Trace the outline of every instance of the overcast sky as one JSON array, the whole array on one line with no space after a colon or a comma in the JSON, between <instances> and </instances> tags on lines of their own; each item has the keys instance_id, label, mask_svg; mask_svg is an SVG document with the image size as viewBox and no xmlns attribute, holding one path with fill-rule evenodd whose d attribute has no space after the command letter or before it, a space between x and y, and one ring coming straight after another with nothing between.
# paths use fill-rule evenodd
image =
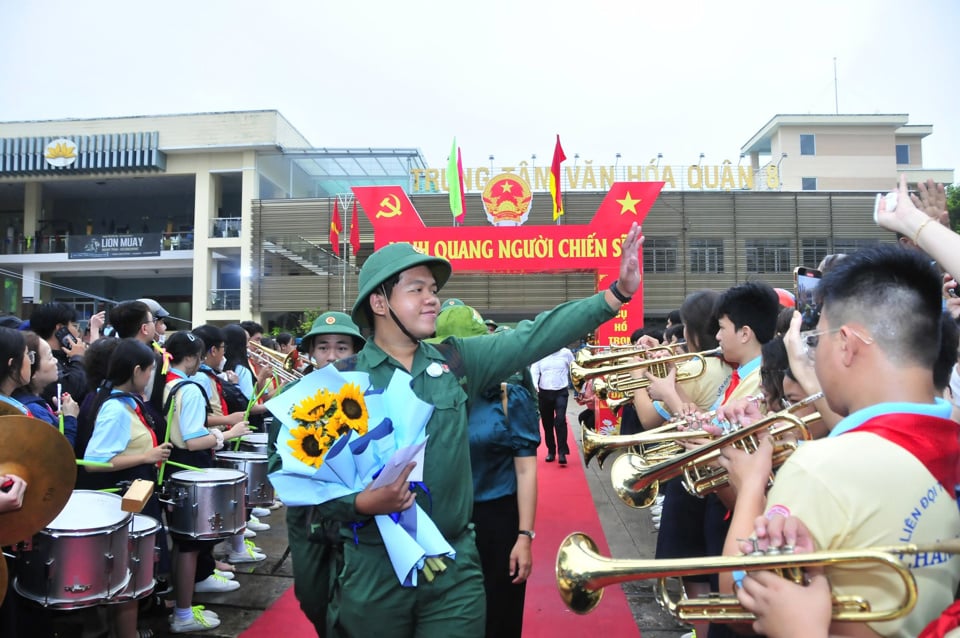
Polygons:
<instances>
[{"instance_id":1,"label":"overcast sky","mask_svg":"<svg viewBox=\"0 0 960 638\"><path fill-rule=\"evenodd\" d=\"M549 162L558 132L568 156L610 165L619 151L622 164L645 164L662 151L665 164L692 164L703 151L707 164L738 157L740 147L776 113L834 113L834 62L837 58L840 113L905 113L913 124L932 124L935 132L924 141L924 164L931 168L960 168L960 3L955 0L852 0L661 2L634 0L492 0L461 2L276 0L50 1L0 0L0 121L100 117L277 108L315 147L419 147L431 166L442 167L456 134L467 166L487 166L493 153L496 166L514 165L536 153L538 166Z\"/></svg>"}]
</instances>

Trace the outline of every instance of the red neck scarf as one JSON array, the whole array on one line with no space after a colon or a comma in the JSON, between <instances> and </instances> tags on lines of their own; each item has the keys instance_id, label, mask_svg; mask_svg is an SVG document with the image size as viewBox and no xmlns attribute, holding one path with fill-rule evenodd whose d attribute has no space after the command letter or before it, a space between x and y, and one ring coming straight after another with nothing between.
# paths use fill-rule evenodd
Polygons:
<instances>
[{"instance_id":1,"label":"red neck scarf","mask_svg":"<svg viewBox=\"0 0 960 638\"><path fill-rule=\"evenodd\" d=\"M945 489L948 494L955 499L955 487L957 483L957 464L960 457L960 425L951 420L926 415L916 414L893 413L877 416L848 432L870 432L900 446L919 460Z\"/></svg>"}]
</instances>

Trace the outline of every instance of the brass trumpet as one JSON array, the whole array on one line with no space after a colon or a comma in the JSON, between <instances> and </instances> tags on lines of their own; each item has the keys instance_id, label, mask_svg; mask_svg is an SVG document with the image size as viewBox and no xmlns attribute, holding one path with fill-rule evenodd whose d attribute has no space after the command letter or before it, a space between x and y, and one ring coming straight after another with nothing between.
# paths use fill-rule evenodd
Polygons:
<instances>
[{"instance_id":1,"label":"brass trumpet","mask_svg":"<svg viewBox=\"0 0 960 638\"><path fill-rule=\"evenodd\" d=\"M717 348L709 351L679 354L660 358L627 361L606 366L583 366L575 363L570 366L570 376L575 390L579 392L587 380L603 377L603 385L595 390L598 397L605 399L606 392L613 391L628 394L635 390L649 386L650 382L644 377L634 377L628 372L640 369L648 369L653 375L661 378L667 376L669 365L683 362L700 363L695 369L678 369L677 382L690 380L701 376L706 370L706 357L721 356L721 349ZM626 355L620 354L614 358L623 359Z\"/></svg>"},{"instance_id":2,"label":"brass trumpet","mask_svg":"<svg viewBox=\"0 0 960 638\"><path fill-rule=\"evenodd\" d=\"M269 367L277 378L283 383L298 380L304 376L303 368L314 363L310 358L295 351L289 354L285 354L266 347L256 342L249 342L247 350L248 358L260 365ZM301 364L301 360L305 360L306 364Z\"/></svg>"},{"instance_id":3,"label":"brass trumpet","mask_svg":"<svg viewBox=\"0 0 960 638\"><path fill-rule=\"evenodd\" d=\"M795 576L800 576L800 568L810 566L841 567L848 566L889 568L900 578L903 585L901 599L896 607L874 610L869 601L857 596L834 596L832 618L837 621L878 622L900 618L911 612L916 604L918 595L916 582L911 572L896 556L932 552L960 554L960 539L927 546L905 545L859 549L821 551L804 554L795 554L655 560L612 559L600 555L594 541L583 533L573 533L564 540L559 549L556 562L556 578L561 597L570 609L579 614L589 613L599 604L605 586L636 580L659 579L660 601L667 611L683 621L749 622L755 619L733 596L672 600L665 592L665 578L698 575L741 570L782 570Z\"/></svg>"},{"instance_id":4,"label":"brass trumpet","mask_svg":"<svg viewBox=\"0 0 960 638\"><path fill-rule=\"evenodd\" d=\"M682 348L685 344L674 344L643 348L630 345L598 346L590 346L579 351L575 359L576 364L585 368L596 367L608 363L632 358L651 359L654 353L663 353L668 356L682 353ZM591 350L599 350L595 353Z\"/></svg>"},{"instance_id":5,"label":"brass trumpet","mask_svg":"<svg viewBox=\"0 0 960 638\"><path fill-rule=\"evenodd\" d=\"M808 424L820 419L819 412L800 418L791 413L808 405L822 397L822 393L817 393L795 404L788 409L773 414L750 425L715 439L705 445L658 463L649 463L637 454L626 453L618 457L611 468L611 482L618 496L630 507L645 508L651 506L659 492L659 482L683 475L685 479L684 486L692 493L702 495L716 490L728 481L726 471L721 468L708 469L718 456L720 448L739 443L746 447L756 449L756 435L763 431L769 429L776 442L774 452L774 468L779 467L793 451L796 446L795 440L789 440L788 435L795 435L804 440L811 439ZM774 423L786 421L787 425L773 428Z\"/></svg>"},{"instance_id":6,"label":"brass trumpet","mask_svg":"<svg viewBox=\"0 0 960 638\"><path fill-rule=\"evenodd\" d=\"M585 465L589 465L590 460L596 456L598 464L601 469L607 456L617 449L637 446L639 449L635 452L648 461L650 453L654 451L657 456L669 458L685 451L676 441L693 438L714 438L712 435L701 430L681 432L677 428L686 426L692 419L668 421L660 426L640 433L628 435L604 436L586 428L582 429L581 443ZM762 401L765 397L761 394L746 398L750 401ZM704 418L711 419L716 415L716 411L711 411L704 414ZM654 448L645 447L656 443Z\"/></svg>"}]
</instances>

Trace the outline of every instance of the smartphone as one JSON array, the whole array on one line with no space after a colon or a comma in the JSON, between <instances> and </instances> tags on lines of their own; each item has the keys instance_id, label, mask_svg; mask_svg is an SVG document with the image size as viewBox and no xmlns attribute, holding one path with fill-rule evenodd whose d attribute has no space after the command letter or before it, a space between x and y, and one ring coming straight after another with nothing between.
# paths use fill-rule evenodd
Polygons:
<instances>
[{"instance_id":1,"label":"smartphone","mask_svg":"<svg viewBox=\"0 0 960 638\"><path fill-rule=\"evenodd\" d=\"M54 333L62 347L62 348L71 349L73 345L76 341L74 337L67 326L63 326Z\"/></svg>"},{"instance_id":2,"label":"smartphone","mask_svg":"<svg viewBox=\"0 0 960 638\"><path fill-rule=\"evenodd\" d=\"M794 271L796 298L796 308L802 315L801 330L809 330L814 328L819 320L821 301L819 286L823 274L817 269L801 267L797 267Z\"/></svg>"}]
</instances>

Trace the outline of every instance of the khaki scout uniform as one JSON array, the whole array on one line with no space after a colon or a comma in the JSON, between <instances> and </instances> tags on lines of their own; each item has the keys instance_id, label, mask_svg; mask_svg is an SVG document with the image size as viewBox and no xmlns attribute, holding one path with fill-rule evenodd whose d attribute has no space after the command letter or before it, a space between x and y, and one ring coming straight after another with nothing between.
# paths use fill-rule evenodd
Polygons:
<instances>
[{"instance_id":1,"label":"khaki scout uniform","mask_svg":"<svg viewBox=\"0 0 960 638\"><path fill-rule=\"evenodd\" d=\"M479 637L484 635L485 615L483 580L470 519L474 504L468 438L467 395L441 353L428 343L421 342L411 366L412 388L418 397L436 407L425 428L428 439L423 470L429 495L418 489L417 501L457 552L455 561L447 561L448 569L429 583L420 578L415 589L400 586L372 517L359 516L354 509L355 494L319 505L324 516L341 522L341 537L344 542L344 564L328 614L329 635L359 637L379 635L428 637ZM463 380L468 392L476 393L589 332L616 315L600 293L585 299L569 302L541 314L533 321L522 321L514 331L461 339L452 337L447 340L461 355L466 373ZM396 370L405 369L370 340L357 357L356 370L369 373L373 388L385 388ZM355 532L351 523L363 524Z\"/></svg>"}]
</instances>

